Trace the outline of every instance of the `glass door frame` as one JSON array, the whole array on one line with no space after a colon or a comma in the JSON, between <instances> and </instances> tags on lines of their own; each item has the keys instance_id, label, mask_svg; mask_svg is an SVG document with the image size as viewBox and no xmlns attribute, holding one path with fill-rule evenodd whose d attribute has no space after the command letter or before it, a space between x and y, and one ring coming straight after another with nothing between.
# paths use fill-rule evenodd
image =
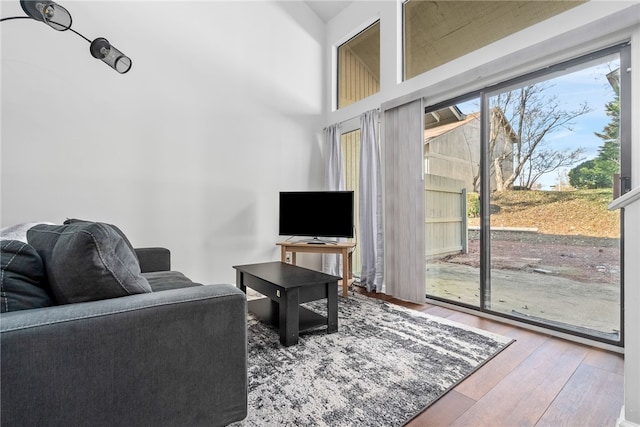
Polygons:
<instances>
[{"instance_id":1,"label":"glass door frame","mask_svg":"<svg viewBox=\"0 0 640 427\"><path fill-rule=\"evenodd\" d=\"M480 285L479 306L462 303L427 294L428 299L435 300L523 323L565 334L624 348L625 325L624 325L624 215L621 211L620 240L620 336L619 340L611 340L545 323L514 316L501 312L491 310L490 305L491 300L490 205L490 161L489 144L490 120L489 100L491 96L512 87L545 77L615 54L619 54L620 60L620 168L620 181L621 195L631 190L631 79L628 71L631 66L631 51L629 41L610 47L490 86L483 89L426 107L425 113L476 98L480 98L480 169Z\"/></svg>"}]
</instances>

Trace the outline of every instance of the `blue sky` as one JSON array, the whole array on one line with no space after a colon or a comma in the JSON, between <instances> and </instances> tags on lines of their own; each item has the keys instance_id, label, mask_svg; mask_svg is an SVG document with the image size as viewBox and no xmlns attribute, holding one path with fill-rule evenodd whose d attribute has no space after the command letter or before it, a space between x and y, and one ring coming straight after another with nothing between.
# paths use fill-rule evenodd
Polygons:
<instances>
[{"instance_id":1,"label":"blue sky","mask_svg":"<svg viewBox=\"0 0 640 427\"><path fill-rule=\"evenodd\" d=\"M561 107L567 110L577 109L585 100L590 108L590 112L575 119L572 126L573 131L565 130L559 130L549 136L546 140L547 146L557 149L583 147L585 151L585 160L591 159L597 156L599 147L603 144L603 140L597 137L593 132L601 132L610 120L605 111L605 105L613 99L614 92L606 77L609 72L619 68L619 60L611 61L610 57L599 64L549 80L553 87L549 90L549 94L556 94ZM558 173L544 175L539 181L543 190L548 190L558 181ZM470 113L478 110L478 100L473 100L459 105L463 113ZM570 168L566 168L562 173L567 173Z\"/></svg>"}]
</instances>

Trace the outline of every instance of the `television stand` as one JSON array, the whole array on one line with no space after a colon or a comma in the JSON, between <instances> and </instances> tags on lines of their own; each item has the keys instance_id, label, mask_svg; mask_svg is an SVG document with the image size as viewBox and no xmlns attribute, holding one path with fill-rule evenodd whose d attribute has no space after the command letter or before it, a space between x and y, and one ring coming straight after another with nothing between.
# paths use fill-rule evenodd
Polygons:
<instances>
[{"instance_id":1,"label":"television stand","mask_svg":"<svg viewBox=\"0 0 640 427\"><path fill-rule=\"evenodd\" d=\"M329 253L342 255L342 294L344 298L348 297L348 290L350 282L352 267L352 254L356 244L345 242L337 242L334 244L322 244L303 242L278 242L277 245L281 247L281 261L286 262L287 256L287 252L291 252L291 264L296 266L296 253L300 252L305 253Z\"/></svg>"}]
</instances>

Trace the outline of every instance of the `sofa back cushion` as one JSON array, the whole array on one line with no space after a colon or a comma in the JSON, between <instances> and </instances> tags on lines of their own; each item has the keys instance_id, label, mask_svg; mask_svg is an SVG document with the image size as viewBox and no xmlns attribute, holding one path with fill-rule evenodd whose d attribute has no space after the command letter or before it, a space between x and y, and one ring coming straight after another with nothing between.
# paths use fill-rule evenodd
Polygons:
<instances>
[{"instance_id":1,"label":"sofa back cushion","mask_svg":"<svg viewBox=\"0 0 640 427\"><path fill-rule=\"evenodd\" d=\"M27 233L28 242L34 247L43 260L51 289L57 303L64 304L91 301L124 296L133 294L151 292L149 284L141 274L137 258L126 242L110 225L96 222L79 222L66 225L38 225L31 228Z\"/></svg>"},{"instance_id":2,"label":"sofa back cushion","mask_svg":"<svg viewBox=\"0 0 640 427\"><path fill-rule=\"evenodd\" d=\"M0 312L5 312L52 306L54 302L50 294L43 262L34 248L26 243L18 240L0 240L1 269L0 274Z\"/></svg>"}]
</instances>

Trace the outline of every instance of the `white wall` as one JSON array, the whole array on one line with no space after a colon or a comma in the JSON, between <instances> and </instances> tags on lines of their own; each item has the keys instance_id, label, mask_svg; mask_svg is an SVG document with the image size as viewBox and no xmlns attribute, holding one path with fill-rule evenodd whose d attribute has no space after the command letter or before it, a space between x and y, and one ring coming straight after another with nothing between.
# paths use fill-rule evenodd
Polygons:
<instances>
[{"instance_id":1,"label":"white wall","mask_svg":"<svg viewBox=\"0 0 640 427\"><path fill-rule=\"evenodd\" d=\"M133 59L132 71L122 76L89 55L89 43L69 32L61 33L33 20L3 22L0 27L2 52L1 137L1 226L30 221L62 222L68 216L114 223L121 227L136 246L166 246L173 251L173 267L204 283L236 282L232 265L280 259L276 243L279 190L319 189L322 184L320 141L324 120L324 23L301 2L151 2L61 2L73 16L73 28L91 39L102 36ZM2 1L2 16L24 15L17 1Z\"/></svg>"},{"instance_id":2,"label":"white wall","mask_svg":"<svg viewBox=\"0 0 640 427\"><path fill-rule=\"evenodd\" d=\"M617 426L622 427L640 426L640 365L638 361L640 357L640 339L638 332L640 321L640 313L637 309L637 303L640 299L640 287L637 280L640 276L640 265L637 261L640 257L640 248L637 237L640 233L640 188L639 186L610 204L609 209L624 209L625 227L626 236L635 236L624 240L625 257L631 261L624 264L625 286L625 300L634 302L634 306L628 306L624 313L625 325L632 325L625 334L625 402Z\"/></svg>"}]
</instances>

